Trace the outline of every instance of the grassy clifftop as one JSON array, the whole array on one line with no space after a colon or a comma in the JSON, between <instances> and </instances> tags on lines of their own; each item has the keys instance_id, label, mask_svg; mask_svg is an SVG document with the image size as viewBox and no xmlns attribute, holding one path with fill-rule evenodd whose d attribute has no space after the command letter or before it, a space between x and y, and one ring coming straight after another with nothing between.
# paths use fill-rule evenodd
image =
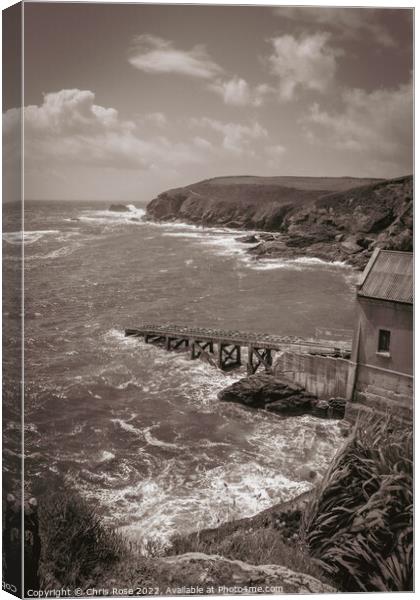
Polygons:
<instances>
[{"instance_id":1,"label":"grassy clifftop","mask_svg":"<svg viewBox=\"0 0 420 600\"><path fill-rule=\"evenodd\" d=\"M209 179L181 188L177 188L166 191L150 202L147 208L147 216L159 220L179 220L211 226L220 225L247 229L252 228L271 230L279 229L287 212L308 204L329 193L343 191L358 186L368 184L379 180L347 178L280 177L232 176Z\"/></svg>"}]
</instances>

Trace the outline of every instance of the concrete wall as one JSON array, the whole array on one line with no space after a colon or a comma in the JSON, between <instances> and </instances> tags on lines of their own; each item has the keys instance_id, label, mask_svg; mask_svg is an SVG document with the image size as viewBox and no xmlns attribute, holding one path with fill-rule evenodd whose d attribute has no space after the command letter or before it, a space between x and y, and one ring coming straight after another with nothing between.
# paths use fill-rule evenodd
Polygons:
<instances>
[{"instance_id":1,"label":"concrete wall","mask_svg":"<svg viewBox=\"0 0 420 600\"><path fill-rule=\"evenodd\" d=\"M273 373L286 378L302 386L309 392L322 399L327 399L337 397L346 398L346 392L349 361L341 358L336 358L305 354L301 354L285 351L276 360Z\"/></svg>"}]
</instances>

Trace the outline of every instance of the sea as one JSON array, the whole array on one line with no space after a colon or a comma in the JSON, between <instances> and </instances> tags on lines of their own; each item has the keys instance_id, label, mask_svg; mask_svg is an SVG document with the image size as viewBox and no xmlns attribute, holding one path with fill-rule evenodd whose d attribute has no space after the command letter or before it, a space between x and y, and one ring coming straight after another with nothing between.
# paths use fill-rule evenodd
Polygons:
<instances>
[{"instance_id":1,"label":"sea","mask_svg":"<svg viewBox=\"0 0 420 600\"><path fill-rule=\"evenodd\" d=\"M16 230L16 214L5 214L3 226L4 281L17 267L16 249L24 245L25 337L24 347L25 423L25 484L30 494L47 494L58 482L75 489L100 512L103 519L145 548L150 540L163 547L169 544L172 535L218 525L231 519L249 516L310 489L327 468L343 440L338 421L317 419L311 416L285 417L218 401L217 392L246 374L244 368L226 374L199 360L191 361L187 353L171 352L124 335L124 329L146 322L167 323L309 337L316 337L318 328L352 329L356 273L347 265L308 258L255 260L246 253L247 245L236 240L241 232L225 229L208 229L181 223L156 224L145 220L145 207L130 205L127 213L110 212L108 203L35 201L25 203L25 235ZM4 426L4 444L19 425L12 417ZM17 318L16 307L5 305L3 320Z\"/></svg>"}]
</instances>

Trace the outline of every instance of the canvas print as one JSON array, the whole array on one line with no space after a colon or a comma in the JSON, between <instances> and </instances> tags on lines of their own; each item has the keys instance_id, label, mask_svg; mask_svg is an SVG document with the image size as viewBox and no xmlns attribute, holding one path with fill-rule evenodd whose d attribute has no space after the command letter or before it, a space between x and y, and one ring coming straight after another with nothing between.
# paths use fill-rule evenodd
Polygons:
<instances>
[{"instance_id":1,"label":"canvas print","mask_svg":"<svg viewBox=\"0 0 420 600\"><path fill-rule=\"evenodd\" d=\"M262 595L413 591L413 8L367 7L196 5L72 2L23 2L3 10L3 591L25 598L115 596Z\"/></svg>"}]
</instances>

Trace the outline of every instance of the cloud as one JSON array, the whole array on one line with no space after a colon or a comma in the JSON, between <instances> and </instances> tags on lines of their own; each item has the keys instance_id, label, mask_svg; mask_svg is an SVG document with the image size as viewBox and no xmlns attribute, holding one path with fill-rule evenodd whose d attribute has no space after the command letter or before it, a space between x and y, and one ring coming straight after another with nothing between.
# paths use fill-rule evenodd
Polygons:
<instances>
[{"instance_id":1,"label":"cloud","mask_svg":"<svg viewBox=\"0 0 420 600\"><path fill-rule=\"evenodd\" d=\"M237 76L235 76L225 81L219 80L209 85L209 88L222 97L225 104L237 106L253 106L257 107L262 105L268 94L273 90L266 84L261 84L252 88L247 81Z\"/></svg>"},{"instance_id":2,"label":"cloud","mask_svg":"<svg viewBox=\"0 0 420 600\"><path fill-rule=\"evenodd\" d=\"M157 127L162 128L166 126L167 124L167 119L165 115L161 112L152 112L154 113L149 113L140 118L141 123L142 122L149 123Z\"/></svg>"},{"instance_id":3,"label":"cloud","mask_svg":"<svg viewBox=\"0 0 420 600\"><path fill-rule=\"evenodd\" d=\"M134 67L144 72L161 74L166 73L174 73L193 77L206 80L211 79L223 73L223 69L211 59L203 45L197 45L188 51L175 48L173 42L159 37L148 34L142 34L135 38L130 52L129 63Z\"/></svg>"},{"instance_id":4,"label":"cloud","mask_svg":"<svg viewBox=\"0 0 420 600\"><path fill-rule=\"evenodd\" d=\"M265 148L264 151L266 158L266 164L269 168L276 171L283 162L284 155L286 152L286 148L282 145L278 144L276 145L270 145Z\"/></svg>"},{"instance_id":5,"label":"cloud","mask_svg":"<svg viewBox=\"0 0 420 600\"><path fill-rule=\"evenodd\" d=\"M129 62L134 67L145 72L159 74L169 73L188 76L208 81L207 88L220 96L226 105L243 106L261 106L271 89L267 84L261 84L253 87L244 79L235 75L229 78L223 79L224 69L212 60L204 46L198 45L187 51L176 48L173 42L150 34L144 34L136 37L130 52Z\"/></svg>"},{"instance_id":6,"label":"cloud","mask_svg":"<svg viewBox=\"0 0 420 600\"><path fill-rule=\"evenodd\" d=\"M268 137L268 132L256 121L249 125L230 122L223 122L205 117L198 119L191 119L189 123L193 126L208 128L222 135L222 147L229 152L237 155L252 151L250 143L259 139Z\"/></svg>"},{"instance_id":7,"label":"cloud","mask_svg":"<svg viewBox=\"0 0 420 600\"><path fill-rule=\"evenodd\" d=\"M319 104L315 104L311 107L310 112L302 121L308 135L314 142L359 154L367 162L375 160L378 167L383 169L387 165L391 165L393 169L412 171L413 110L413 93L411 84L404 84L395 89L380 89L369 92L360 89L346 90L343 95L343 107L341 111L329 112L320 108Z\"/></svg>"},{"instance_id":8,"label":"cloud","mask_svg":"<svg viewBox=\"0 0 420 600\"><path fill-rule=\"evenodd\" d=\"M271 70L279 79L278 89L280 98L285 101L293 99L297 89L306 89L324 92L332 81L336 70L336 61L337 51L328 46L329 33L319 33L304 35L299 38L289 35L279 36L270 40L274 50L268 60Z\"/></svg>"},{"instance_id":9,"label":"cloud","mask_svg":"<svg viewBox=\"0 0 420 600\"><path fill-rule=\"evenodd\" d=\"M141 137L134 122L121 119L115 108L106 108L94 103L95 94L89 90L67 89L45 95L41 106L31 105L24 108L25 142L25 166L29 168L42 167L56 163L129 169L150 169L157 165L172 166L205 162L206 158L192 142L173 142L162 135L146 139ZM6 139L13 137L19 122L19 109L10 109L3 115L4 135Z\"/></svg>"},{"instance_id":10,"label":"cloud","mask_svg":"<svg viewBox=\"0 0 420 600\"><path fill-rule=\"evenodd\" d=\"M279 7L274 10L274 14L282 18L291 20L305 26L314 25L329 29L343 38L356 40L367 36L374 39L377 43L385 47L394 47L396 43L386 28L378 20L378 10L370 8L360 8L318 7Z\"/></svg>"}]
</instances>

